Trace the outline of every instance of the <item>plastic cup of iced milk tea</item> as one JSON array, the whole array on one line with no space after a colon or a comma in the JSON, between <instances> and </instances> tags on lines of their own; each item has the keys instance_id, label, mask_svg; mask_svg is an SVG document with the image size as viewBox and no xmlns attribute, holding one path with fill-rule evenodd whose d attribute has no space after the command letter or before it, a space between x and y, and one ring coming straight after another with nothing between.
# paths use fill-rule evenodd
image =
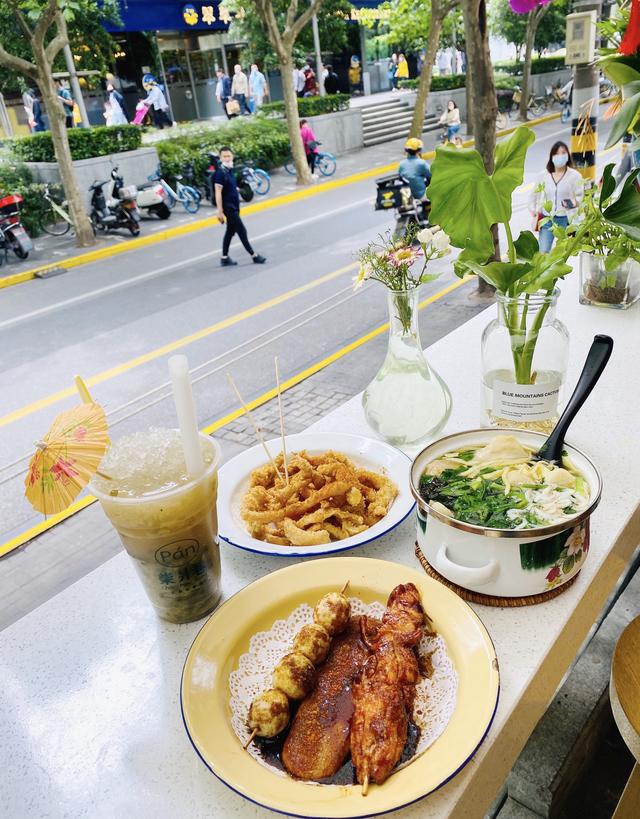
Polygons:
<instances>
[{"instance_id":1,"label":"plastic cup of iced milk tea","mask_svg":"<svg viewBox=\"0 0 640 819\"><path fill-rule=\"evenodd\" d=\"M217 473L221 455L219 447L212 438L200 433L204 470L197 479L190 478L187 472L179 430L153 428L121 438L114 443L100 465L101 476L95 475L89 489L99 500L134 564L147 594L160 617L173 623L186 623L202 618L214 609L221 596L220 561L216 504L217 498Z\"/></svg>"}]
</instances>

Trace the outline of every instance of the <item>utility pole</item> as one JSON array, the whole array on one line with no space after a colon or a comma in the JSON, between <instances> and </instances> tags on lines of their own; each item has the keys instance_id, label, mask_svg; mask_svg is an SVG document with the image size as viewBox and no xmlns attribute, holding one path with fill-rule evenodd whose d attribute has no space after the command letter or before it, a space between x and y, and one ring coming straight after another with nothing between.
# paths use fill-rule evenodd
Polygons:
<instances>
[{"instance_id":1,"label":"utility pole","mask_svg":"<svg viewBox=\"0 0 640 819\"><path fill-rule=\"evenodd\" d=\"M63 49L67 69L74 99L78 106L82 125L89 129L90 125L83 97L76 70L75 63L71 49L68 43Z\"/></svg>"},{"instance_id":2,"label":"utility pole","mask_svg":"<svg viewBox=\"0 0 640 819\"><path fill-rule=\"evenodd\" d=\"M566 63L573 66L571 150L573 163L587 182L596 182L596 161L599 96L599 72L595 60L597 52L598 40L596 24L601 15L602 0L578 0L574 5L574 13L567 16L567 36Z\"/></svg>"},{"instance_id":3,"label":"utility pole","mask_svg":"<svg viewBox=\"0 0 640 819\"><path fill-rule=\"evenodd\" d=\"M312 26L316 63L317 75L317 79L319 86L319 90L320 96L324 96L326 93L324 85L324 69L322 61L317 15L315 13L312 17Z\"/></svg>"}]
</instances>

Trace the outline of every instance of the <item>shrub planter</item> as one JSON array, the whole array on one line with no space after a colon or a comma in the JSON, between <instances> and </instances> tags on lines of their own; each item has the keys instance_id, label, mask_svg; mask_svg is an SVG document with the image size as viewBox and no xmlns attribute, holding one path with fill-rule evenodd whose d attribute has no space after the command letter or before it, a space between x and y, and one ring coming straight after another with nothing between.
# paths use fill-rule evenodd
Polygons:
<instances>
[{"instance_id":1,"label":"shrub planter","mask_svg":"<svg viewBox=\"0 0 640 819\"><path fill-rule=\"evenodd\" d=\"M308 121L315 135L322 144L320 149L336 154L340 154L363 148L363 138L362 115L360 107L328 114L309 117Z\"/></svg>"},{"instance_id":2,"label":"shrub planter","mask_svg":"<svg viewBox=\"0 0 640 819\"><path fill-rule=\"evenodd\" d=\"M89 188L94 181L109 180L112 168L117 165L126 185L132 184L140 186L148 181L147 177L156 171L159 164L158 153L154 147L145 147L130 151L123 152L107 156L102 156L72 161L80 190L84 198L85 204L88 210L90 206L91 195ZM35 181L43 183L60 184L60 176L57 163L53 162L28 162L24 164L30 169Z\"/></svg>"}]
</instances>

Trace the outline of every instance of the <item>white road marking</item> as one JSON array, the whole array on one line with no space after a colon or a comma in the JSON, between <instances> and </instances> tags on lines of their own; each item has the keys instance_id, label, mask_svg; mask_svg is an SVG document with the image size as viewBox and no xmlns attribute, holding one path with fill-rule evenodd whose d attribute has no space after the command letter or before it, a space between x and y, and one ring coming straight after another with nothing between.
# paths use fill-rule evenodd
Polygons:
<instances>
[{"instance_id":1,"label":"white road marking","mask_svg":"<svg viewBox=\"0 0 640 819\"><path fill-rule=\"evenodd\" d=\"M0 330L6 329L24 321L39 317L69 306L136 284L140 282L167 274L203 260L214 257L222 252L219 248L183 261L177 262L140 275L93 290L87 292L0 322ZM362 204L371 202L371 195L365 198L341 207L328 210L314 216L293 222L260 235L250 238L255 242L319 221Z\"/></svg>"}]
</instances>

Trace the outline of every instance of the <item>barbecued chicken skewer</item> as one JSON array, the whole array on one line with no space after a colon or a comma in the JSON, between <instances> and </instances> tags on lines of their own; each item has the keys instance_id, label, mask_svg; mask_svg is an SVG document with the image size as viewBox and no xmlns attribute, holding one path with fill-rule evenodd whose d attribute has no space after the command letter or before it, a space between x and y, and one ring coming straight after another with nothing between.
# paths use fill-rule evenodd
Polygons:
<instances>
[{"instance_id":1,"label":"barbecued chicken skewer","mask_svg":"<svg viewBox=\"0 0 640 819\"><path fill-rule=\"evenodd\" d=\"M407 739L409 718L412 712L416 686L420 678L417 659L413 649L420 641L424 633L425 614L416 587L410 583L397 586L391 593L380 627L372 640L367 634L366 618L363 618L363 639L372 652L364 667L362 675L353 688L354 711L351 727L351 754L363 795L367 793L369 782L382 784L399 761Z\"/></svg>"}]
</instances>

